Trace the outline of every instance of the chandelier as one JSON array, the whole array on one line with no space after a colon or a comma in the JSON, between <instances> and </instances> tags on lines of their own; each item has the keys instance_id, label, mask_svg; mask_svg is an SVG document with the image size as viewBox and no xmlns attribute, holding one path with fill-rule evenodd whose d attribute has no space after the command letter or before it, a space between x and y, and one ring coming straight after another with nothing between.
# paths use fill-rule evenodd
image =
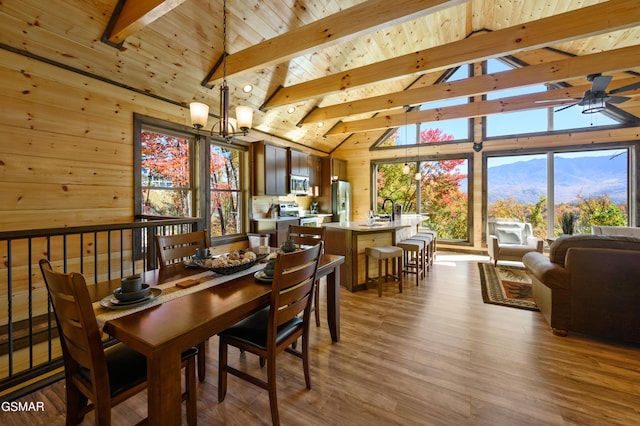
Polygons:
<instances>
[{"instance_id":1,"label":"chandelier","mask_svg":"<svg viewBox=\"0 0 640 426\"><path fill-rule=\"evenodd\" d=\"M226 0L223 0L223 56L222 60L223 70L223 80L220 87L219 121L212 126L211 133L212 136L216 134L224 139L227 143L231 143L233 136L241 134L246 136L252 126L253 108L246 106L237 106L235 110L236 118L231 118L229 112L229 87L226 80L227 35L227 13ZM209 106L200 102L191 102L190 107L191 123L198 131L207 125L209 110Z\"/></svg>"}]
</instances>

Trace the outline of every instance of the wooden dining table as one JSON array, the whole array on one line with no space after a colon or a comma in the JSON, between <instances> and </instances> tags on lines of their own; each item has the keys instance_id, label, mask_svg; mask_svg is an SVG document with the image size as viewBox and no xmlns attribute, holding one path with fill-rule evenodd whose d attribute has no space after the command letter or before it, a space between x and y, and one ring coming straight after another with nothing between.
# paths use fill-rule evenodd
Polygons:
<instances>
[{"instance_id":1,"label":"wooden dining table","mask_svg":"<svg viewBox=\"0 0 640 426\"><path fill-rule=\"evenodd\" d=\"M148 403L148 423L154 425L179 425L181 421L181 352L204 341L268 305L270 301L271 285L257 282L252 274L246 274L217 285L167 301L158 305L114 319L106 321L103 328L104 332L141 353L147 357ZM340 265L345 261L343 256L324 254L320 257L317 278L326 276L327 302L327 318L332 340L337 343L340 339L340 311L339 307ZM187 268L180 263L170 267L146 272L143 281L153 286L189 277L202 270Z\"/></svg>"}]
</instances>

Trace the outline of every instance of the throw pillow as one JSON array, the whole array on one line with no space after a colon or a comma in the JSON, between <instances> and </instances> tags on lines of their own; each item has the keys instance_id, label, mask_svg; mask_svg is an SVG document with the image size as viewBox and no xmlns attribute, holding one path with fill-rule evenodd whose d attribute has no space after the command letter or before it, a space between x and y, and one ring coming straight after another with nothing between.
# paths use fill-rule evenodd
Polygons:
<instances>
[{"instance_id":1,"label":"throw pillow","mask_svg":"<svg viewBox=\"0 0 640 426\"><path fill-rule=\"evenodd\" d=\"M522 244L522 235L520 229L513 229L497 227L496 231L499 243L510 244Z\"/></svg>"}]
</instances>

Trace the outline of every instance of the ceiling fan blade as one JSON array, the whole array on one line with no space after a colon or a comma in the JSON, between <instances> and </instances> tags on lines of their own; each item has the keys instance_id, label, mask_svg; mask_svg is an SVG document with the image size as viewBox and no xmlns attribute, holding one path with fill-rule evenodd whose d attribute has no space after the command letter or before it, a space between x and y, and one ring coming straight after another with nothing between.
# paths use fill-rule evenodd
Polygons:
<instances>
[{"instance_id":1,"label":"ceiling fan blade","mask_svg":"<svg viewBox=\"0 0 640 426\"><path fill-rule=\"evenodd\" d=\"M594 92L603 92L607 89L606 88L612 79L612 77L610 76L597 76L593 78L593 81L591 91Z\"/></svg>"},{"instance_id":2,"label":"ceiling fan blade","mask_svg":"<svg viewBox=\"0 0 640 426\"><path fill-rule=\"evenodd\" d=\"M621 92L633 90L639 88L640 88L640 82L638 82L632 84L615 89L612 90L608 93L611 94L619 93Z\"/></svg>"},{"instance_id":3,"label":"ceiling fan blade","mask_svg":"<svg viewBox=\"0 0 640 426\"><path fill-rule=\"evenodd\" d=\"M619 96L609 96L604 98L607 103L617 104L622 103L630 99L629 97Z\"/></svg>"},{"instance_id":4,"label":"ceiling fan blade","mask_svg":"<svg viewBox=\"0 0 640 426\"><path fill-rule=\"evenodd\" d=\"M559 98L555 99L537 100L533 103L545 103L563 101L572 101L570 100L577 101L583 99L581 98Z\"/></svg>"},{"instance_id":5,"label":"ceiling fan blade","mask_svg":"<svg viewBox=\"0 0 640 426\"><path fill-rule=\"evenodd\" d=\"M554 112L559 112L574 106L578 105L579 104L576 103L554 110Z\"/></svg>"}]
</instances>

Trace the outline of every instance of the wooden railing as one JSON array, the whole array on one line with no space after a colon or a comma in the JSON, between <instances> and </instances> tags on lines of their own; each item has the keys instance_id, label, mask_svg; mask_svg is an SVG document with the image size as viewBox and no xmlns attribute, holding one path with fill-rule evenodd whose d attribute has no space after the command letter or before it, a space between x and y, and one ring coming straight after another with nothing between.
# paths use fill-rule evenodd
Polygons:
<instances>
[{"instance_id":1,"label":"wooden railing","mask_svg":"<svg viewBox=\"0 0 640 426\"><path fill-rule=\"evenodd\" d=\"M47 293L38 265L40 258L48 258L54 266L67 272L81 272L89 285L156 268L156 251L154 240L156 234L167 235L192 231L203 228L203 220L195 218L165 219L142 217L135 222L48 229L0 232L0 253L4 262L0 266L0 396L20 394L14 389L22 389L21 384L36 381L34 387L42 383L37 380L62 366L61 355L53 313L49 305ZM58 374L49 377L49 381L59 378Z\"/></svg>"}]
</instances>

